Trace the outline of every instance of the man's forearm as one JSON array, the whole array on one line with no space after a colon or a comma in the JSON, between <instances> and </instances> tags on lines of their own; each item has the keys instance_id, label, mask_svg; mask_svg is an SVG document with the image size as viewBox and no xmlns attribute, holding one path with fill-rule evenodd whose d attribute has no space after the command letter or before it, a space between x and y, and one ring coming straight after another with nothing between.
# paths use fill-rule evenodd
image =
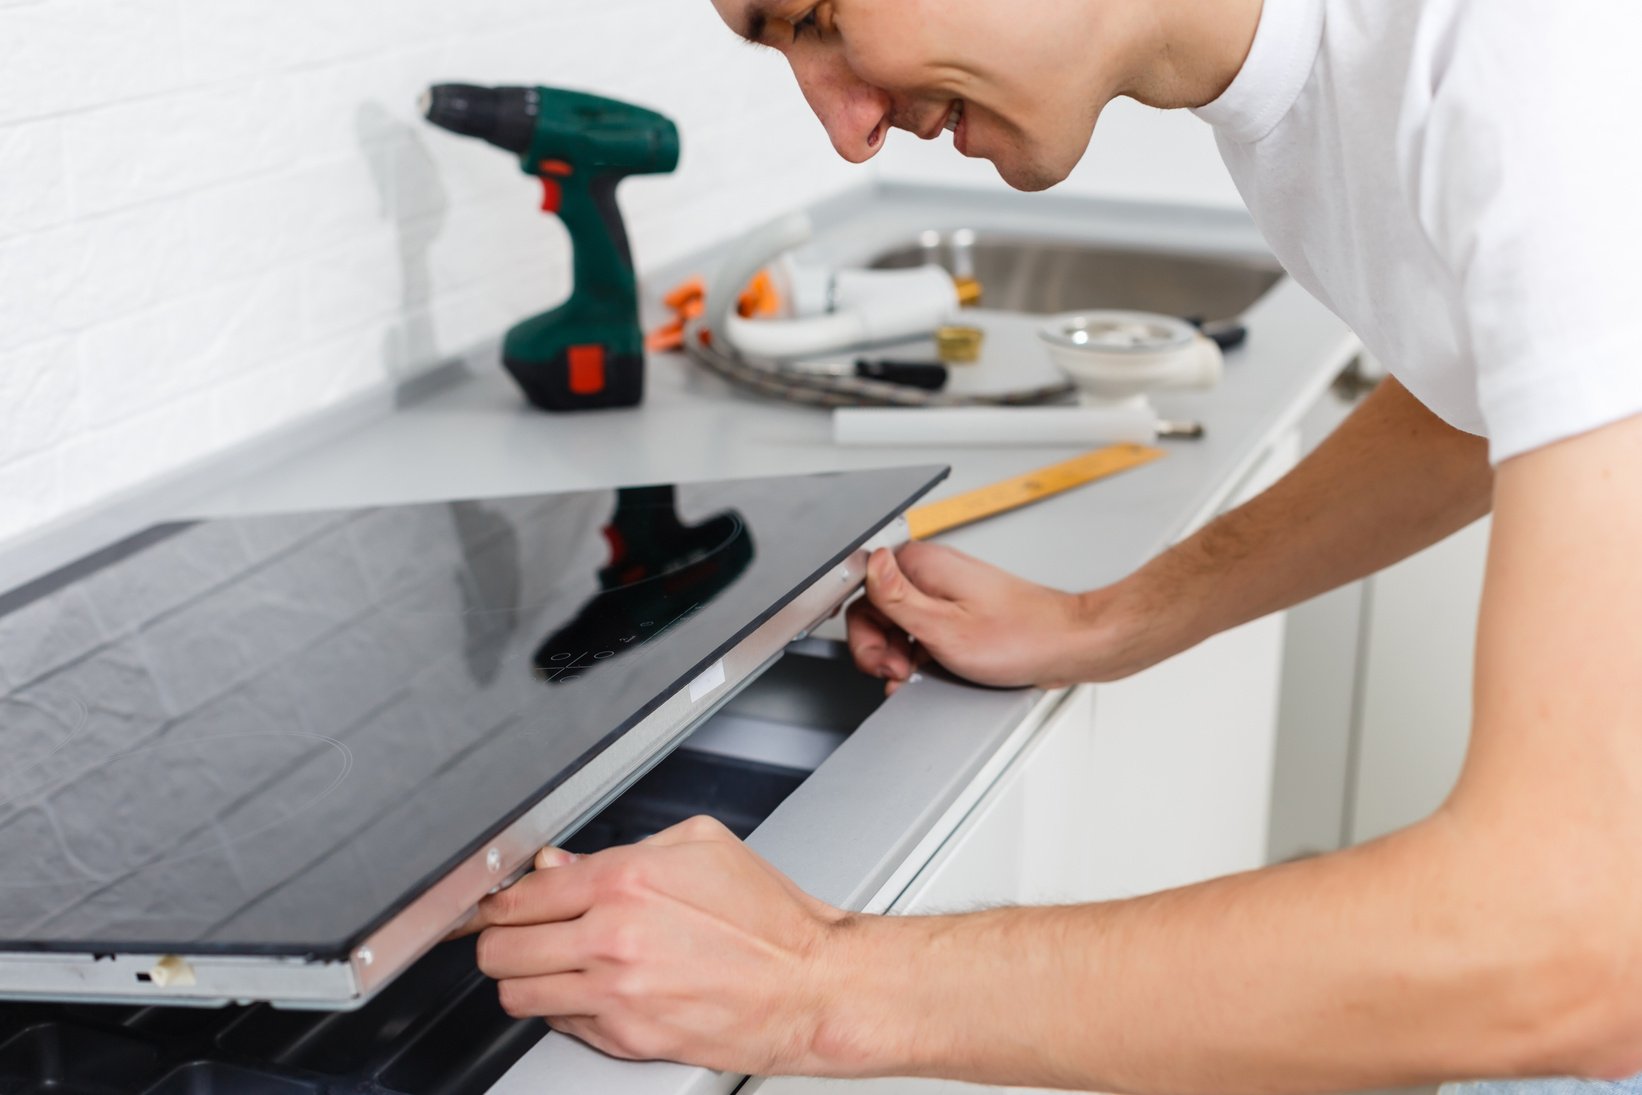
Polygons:
<instances>
[{"instance_id":1,"label":"man's forearm","mask_svg":"<svg viewBox=\"0 0 1642 1095\"><path fill-rule=\"evenodd\" d=\"M1575 1072L1581 1068L1576 1031L1589 1004L1586 971L1566 959L1571 924L1544 891L1545 855L1561 854L1541 839L1500 858L1480 857L1471 836L1445 820L1348 852L1128 901L1077 907L996 910L954 917L863 919L840 926L843 978L816 1043L819 1072L838 1075L914 1074L990 1083L1178 1095L1336 1091L1510 1074Z\"/></svg>"},{"instance_id":2,"label":"man's forearm","mask_svg":"<svg viewBox=\"0 0 1642 1095\"><path fill-rule=\"evenodd\" d=\"M1474 738L1456 790L1433 817L1389 837L1342 852L1129 901L1058 909L1001 910L951 918L842 920L822 953L824 1015L815 1040L817 1070L847 1074L917 1072L975 1080L1147 1093L1313 1092L1381 1087L1444 1079L1544 1075L1630 1076L1642 1069L1642 734L1642 699L1634 685L1642 585L1634 548L1642 539L1642 420L1642 415L1521 456L1502 465L1478 643Z\"/></svg>"},{"instance_id":3,"label":"man's forearm","mask_svg":"<svg viewBox=\"0 0 1642 1095\"><path fill-rule=\"evenodd\" d=\"M1319 447L1273 487L1184 540L1120 583L1086 595L1091 616L1131 630L1136 668L1168 656L1222 630L1287 607L1377 571L1449 535L1487 513L1492 483L1486 440L1448 427L1393 379L1388 379Z\"/></svg>"}]
</instances>

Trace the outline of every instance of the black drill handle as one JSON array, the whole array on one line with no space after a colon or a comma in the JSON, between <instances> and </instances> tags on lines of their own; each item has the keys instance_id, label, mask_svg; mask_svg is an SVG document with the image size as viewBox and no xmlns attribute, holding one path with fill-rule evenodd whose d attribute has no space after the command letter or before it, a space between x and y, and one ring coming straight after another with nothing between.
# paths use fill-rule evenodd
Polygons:
<instances>
[{"instance_id":1,"label":"black drill handle","mask_svg":"<svg viewBox=\"0 0 1642 1095\"><path fill-rule=\"evenodd\" d=\"M616 191L619 184L627 176L618 172L605 172L594 177L591 186L591 197L611 243L621 261L630 274L634 272L634 264L627 234L616 197Z\"/></svg>"}]
</instances>

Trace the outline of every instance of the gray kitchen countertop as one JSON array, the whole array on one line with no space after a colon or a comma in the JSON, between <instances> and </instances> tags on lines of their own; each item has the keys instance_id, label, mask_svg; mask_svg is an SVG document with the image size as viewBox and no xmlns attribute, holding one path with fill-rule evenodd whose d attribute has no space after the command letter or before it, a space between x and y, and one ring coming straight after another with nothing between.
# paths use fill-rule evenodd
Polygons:
<instances>
[{"instance_id":1,"label":"gray kitchen countertop","mask_svg":"<svg viewBox=\"0 0 1642 1095\"><path fill-rule=\"evenodd\" d=\"M1069 458L1077 448L841 448L830 442L830 412L744 395L677 354L652 356L644 405L628 410L554 416L528 409L491 350L473 357L453 383L189 501L190 513L236 513L605 487L627 484L789 474L890 465L944 463L954 470L939 494L965 490ZM1201 420L1208 430L1203 440L1166 442L1166 460L947 535L944 541L1038 581L1064 588L1087 588L1122 576L1217 510L1274 438L1297 419L1356 352L1356 341L1342 323L1293 282L1283 278L1246 316L1248 342L1228 355L1223 384L1208 393L1171 393L1153 399L1163 417ZM971 227L986 232L1244 255L1264 250L1251 222L1241 213L1077 199L886 185L843 195L816 210L815 256L854 262L930 228ZM648 279L647 310L654 320L659 294L689 272L709 273L716 254L657 272ZM990 347L989 362L1018 345L1022 371L1048 368L1026 325L1016 321L1015 341Z\"/></svg>"},{"instance_id":2,"label":"gray kitchen countertop","mask_svg":"<svg viewBox=\"0 0 1642 1095\"><path fill-rule=\"evenodd\" d=\"M936 497L986 484L1068 458L1077 448L842 448L831 443L828 411L774 402L739 392L678 354L652 355L645 404L626 410L552 416L526 407L490 345L396 388L387 387L192 466L7 544L0 551L0 588L9 588L156 521L174 517L350 506L914 464L948 463L954 471ZM1121 577L1218 510L1277 436L1296 421L1358 350L1346 326L1292 281L1284 278L1244 316L1249 340L1228 354L1224 381L1213 391L1168 393L1153 398L1164 418L1201 420L1208 432L1203 440L1166 442L1167 459L947 535L944 541L1045 584L1084 589ZM814 257L852 263L916 238L922 229L968 227L987 233L1245 256L1265 250L1251 222L1241 212L971 190L885 185L845 193L815 209ZM1004 329L990 337L987 369L1020 370L1021 382L1040 383L1048 366L1025 320L979 313ZM710 274L723 249L651 273L645 287L647 321L657 320L661 293L690 273Z\"/></svg>"}]
</instances>

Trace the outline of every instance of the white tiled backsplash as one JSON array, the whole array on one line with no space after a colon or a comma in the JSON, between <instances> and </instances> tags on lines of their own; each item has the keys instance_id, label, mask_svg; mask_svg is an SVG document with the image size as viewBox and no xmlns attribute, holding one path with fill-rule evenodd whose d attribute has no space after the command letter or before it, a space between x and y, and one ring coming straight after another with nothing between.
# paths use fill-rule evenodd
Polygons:
<instances>
[{"instance_id":1,"label":"white tiled backsplash","mask_svg":"<svg viewBox=\"0 0 1642 1095\"><path fill-rule=\"evenodd\" d=\"M681 125L684 157L675 176L631 179L620 191L640 267L653 267L780 212L868 178L836 158L780 60L741 46L702 0L0 0L0 541L141 480L464 350L568 292L568 248L562 228L539 212L540 188L498 149L430 129L415 114L416 95L436 80L557 84L594 90L662 110Z\"/></svg>"},{"instance_id":2,"label":"white tiled backsplash","mask_svg":"<svg viewBox=\"0 0 1642 1095\"><path fill-rule=\"evenodd\" d=\"M740 45L703 0L0 0L0 541L129 486L470 348L568 292L568 249L562 228L538 211L539 188L500 150L430 129L414 113L415 98L430 82L539 83L585 88L660 109L680 123L684 152L676 175L629 180L620 192L641 271L874 176L999 186L988 164L961 164L945 138L926 146L901 133L867 169L838 160L779 58ZM1203 126L1130 108L1115 108L1072 187L1081 192L1235 203Z\"/></svg>"}]
</instances>

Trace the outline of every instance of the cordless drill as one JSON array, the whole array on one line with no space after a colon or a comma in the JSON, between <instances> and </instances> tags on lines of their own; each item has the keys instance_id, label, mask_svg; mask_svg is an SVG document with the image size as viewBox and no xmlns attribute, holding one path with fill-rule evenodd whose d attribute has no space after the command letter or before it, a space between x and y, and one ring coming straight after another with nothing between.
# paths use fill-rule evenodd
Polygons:
<instances>
[{"instance_id":1,"label":"cordless drill","mask_svg":"<svg viewBox=\"0 0 1642 1095\"><path fill-rule=\"evenodd\" d=\"M636 282L631 252L615 196L618 183L629 175L670 173L677 167L680 143L676 126L660 114L625 103L580 92L544 87L489 87L449 83L433 87L423 98L423 112L430 123L458 134L477 137L519 156L523 171L543 181L543 210L560 216L572 240L574 285L567 303L518 323L507 332L503 348L504 365L536 407L556 411L637 405L642 399L644 383L643 337L638 318Z\"/></svg>"}]
</instances>

